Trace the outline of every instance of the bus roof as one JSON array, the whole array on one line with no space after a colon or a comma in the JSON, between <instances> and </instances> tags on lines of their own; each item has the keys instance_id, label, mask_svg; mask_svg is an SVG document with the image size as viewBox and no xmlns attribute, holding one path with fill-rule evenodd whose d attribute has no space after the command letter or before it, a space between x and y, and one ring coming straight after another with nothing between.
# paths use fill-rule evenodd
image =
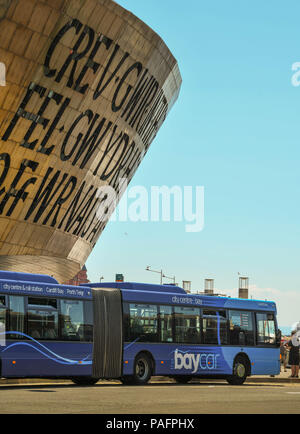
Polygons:
<instances>
[{"instance_id":1,"label":"bus roof","mask_svg":"<svg viewBox=\"0 0 300 434\"><path fill-rule=\"evenodd\" d=\"M51 276L42 274L35 274L19 272L8 271L0 270L0 279L3 280L10 280L28 282L43 283L47 283L58 284L57 280Z\"/></svg>"},{"instance_id":2,"label":"bus roof","mask_svg":"<svg viewBox=\"0 0 300 434\"><path fill-rule=\"evenodd\" d=\"M50 276L25 273L21 273L0 271L0 289L1 293L13 295L20 295L55 297L81 299L91 299L92 296L90 287L83 287L67 285L60 285L55 279Z\"/></svg>"},{"instance_id":3,"label":"bus roof","mask_svg":"<svg viewBox=\"0 0 300 434\"><path fill-rule=\"evenodd\" d=\"M266 311L276 312L276 304L272 301L232 298L228 297L212 296L188 293L182 288L172 285L159 285L139 283L129 282L110 282L102 283L99 282L95 283L83 284L92 288L114 288L122 290L123 301L146 303L164 303L168 304L195 307L233 308L238 309Z\"/></svg>"},{"instance_id":4,"label":"bus roof","mask_svg":"<svg viewBox=\"0 0 300 434\"><path fill-rule=\"evenodd\" d=\"M174 293L187 294L183 288L173 285L159 285L142 283L130 282L108 282L102 283L98 282L96 283L92 283L82 284L82 286L88 286L95 289L100 288L113 288L130 290L152 292L170 293Z\"/></svg>"}]
</instances>

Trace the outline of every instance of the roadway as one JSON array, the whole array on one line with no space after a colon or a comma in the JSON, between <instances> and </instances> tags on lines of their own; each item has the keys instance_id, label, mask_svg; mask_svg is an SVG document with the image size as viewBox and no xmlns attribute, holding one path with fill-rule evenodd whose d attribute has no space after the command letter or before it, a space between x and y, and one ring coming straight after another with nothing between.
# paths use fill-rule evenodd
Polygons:
<instances>
[{"instance_id":1,"label":"roadway","mask_svg":"<svg viewBox=\"0 0 300 434\"><path fill-rule=\"evenodd\" d=\"M300 414L300 382L286 383L258 383L252 382L246 383L242 386L231 386L223 381L206 381L184 385L178 385L168 381L158 381L154 379L151 383L145 386L125 386L115 381L104 381L90 387L80 387L66 381L60 383L5 385L0 385L0 414L101 414L110 415L159 414L168 415L213 414Z\"/></svg>"}]
</instances>

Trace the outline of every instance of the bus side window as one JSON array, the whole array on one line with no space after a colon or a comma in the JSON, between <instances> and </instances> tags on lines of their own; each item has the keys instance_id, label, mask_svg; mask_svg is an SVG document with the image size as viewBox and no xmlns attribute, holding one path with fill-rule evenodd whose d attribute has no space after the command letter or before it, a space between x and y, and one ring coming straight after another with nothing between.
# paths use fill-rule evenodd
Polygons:
<instances>
[{"instance_id":1,"label":"bus side window","mask_svg":"<svg viewBox=\"0 0 300 434\"><path fill-rule=\"evenodd\" d=\"M208 344L218 344L218 321L217 312L214 310L210 310L204 309L202 315L203 315L202 322L203 337L204 341L203 343Z\"/></svg>"},{"instance_id":2,"label":"bus side window","mask_svg":"<svg viewBox=\"0 0 300 434\"><path fill-rule=\"evenodd\" d=\"M261 345L274 345L276 342L276 335L275 318L273 313L256 313L257 331L257 343Z\"/></svg>"},{"instance_id":3,"label":"bus side window","mask_svg":"<svg viewBox=\"0 0 300 434\"><path fill-rule=\"evenodd\" d=\"M160 338L160 342L173 342L173 322L172 307L170 306L163 306L161 305L159 309L160 309L159 314L159 324Z\"/></svg>"},{"instance_id":4,"label":"bus side window","mask_svg":"<svg viewBox=\"0 0 300 434\"><path fill-rule=\"evenodd\" d=\"M6 297L4 296L0 296L0 346L5 345L5 341L6 337L5 333L6 331L6 315L7 311L6 306Z\"/></svg>"},{"instance_id":5,"label":"bus side window","mask_svg":"<svg viewBox=\"0 0 300 434\"><path fill-rule=\"evenodd\" d=\"M175 341L178 343L188 343L197 344L201 343L200 315L200 309L191 307L186 307L174 306L175 328Z\"/></svg>"},{"instance_id":6,"label":"bus side window","mask_svg":"<svg viewBox=\"0 0 300 434\"><path fill-rule=\"evenodd\" d=\"M54 340L58 338L58 319L57 300L48 298L28 297L28 308L27 312L28 322L28 334L31 338L39 340Z\"/></svg>"},{"instance_id":7,"label":"bus side window","mask_svg":"<svg viewBox=\"0 0 300 434\"><path fill-rule=\"evenodd\" d=\"M23 296L9 296L9 313L10 321L9 325L10 331L18 332L19 333L9 335L12 339L23 339L25 331L25 305L24 301L25 301Z\"/></svg>"},{"instance_id":8,"label":"bus side window","mask_svg":"<svg viewBox=\"0 0 300 434\"><path fill-rule=\"evenodd\" d=\"M79 300L68 300L64 299L60 301L61 310L60 315L60 319L61 335L64 340L79 341L84 341L84 308L83 301Z\"/></svg>"},{"instance_id":9,"label":"bus side window","mask_svg":"<svg viewBox=\"0 0 300 434\"><path fill-rule=\"evenodd\" d=\"M137 339L141 342L158 342L158 306L154 305L138 304L130 304L130 340L134 340Z\"/></svg>"},{"instance_id":10,"label":"bus side window","mask_svg":"<svg viewBox=\"0 0 300 434\"><path fill-rule=\"evenodd\" d=\"M202 314L202 321L203 335L204 343L209 344L216 344L225 345L228 343L227 322L227 318L226 311L224 310L203 309Z\"/></svg>"},{"instance_id":11,"label":"bus side window","mask_svg":"<svg viewBox=\"0 0 300 434\"><path fill-rule=\"evenodd\" d=\"M130 341L130 319L129 308L129 304L127 303L123 303L123 323L124 337L124 341L126 342Z\"/></svg>"},{"instance_id":12,"label":"bus side window","mask_svg":"<svg viewBox=\"0 0 300 434\"><path fill-rule=\"evenodd\" d=\"M231 345L250 346L254 346L254 326L252 316L252 312L245 311L241 311L229 310L229 329L230 343Z\"/></svg>"},{"instance_id":13,"label":"bus side window","mask_svg":"<svg viewBox=\"0 0 300 434\"><path fill-rule=\"evenodd\" d=\"M92 301L84 301L84 325L81 326L83 330L84 337L84 341L88 342L92 342L93 340L93 306Z\"/></svg>"}]
</instances>

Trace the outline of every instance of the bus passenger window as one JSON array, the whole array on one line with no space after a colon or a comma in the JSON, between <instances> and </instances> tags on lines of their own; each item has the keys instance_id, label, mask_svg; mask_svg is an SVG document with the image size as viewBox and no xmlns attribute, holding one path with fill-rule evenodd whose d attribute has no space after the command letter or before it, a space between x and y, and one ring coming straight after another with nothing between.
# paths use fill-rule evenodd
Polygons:
<instances>
[{"instance_id":1,"label":"bus passenger window","mask_svg":"<svg viewBox=\"0 0 300 434\"><path fill-rule=\"evenodd\" d=\"M141 342L158 342L158 328L157 305L130 304L130 340L134 340L137 339Z\"/></svg>"},{"instance_id":2,"label":"bus passenger window","mask_svg":"<svg viewBox=\"0 0 300 434\"><path fill-rule=\"evenodd\" d=\"M198 308L186 307L181 307L177 306L174 308L175 326L175 341L178 343L195 343L193 344L201 343L200 320L200 311Z\"/></svg>"},{"instance_id":3,"label":"bus passenger window","mask_svg":"<svg viewBox=\"0 0 300 434\"><path fill-rule=\"evenodd\" d=\"M25 314L24 297L20 296L9 296L9 304L10 326L10 331L19 332L16 334L11 334L10 337L14 339L23 339L25 330Z\"/></svg>"},{"instance_id":4,"label":"bus passenger window","mask_svg":"<svg viewBox=\"0 0 300 434\"><path fill-rule=\"evenodd\" d=\"M125 302L123 304L123 327L124 337L124 341L127 342L131 340L130 333L130 321L129 308L129 304Z\"/></svg>"},{"instance_id":5,"label":"bus passenger window","mask_svg":"<svg viewBox=\"0 0 300 434\"><path fill-rule=\"evenodd\" d=\"M203 330L203 335L204 343L207 344L224 345L228 343L227 331L227 327L226 310L220 310L204 309L203 312L202 324Z\"/></svg>"},{"instance_id":6,"label":"bus passenger window","mask_svg":"<svg viewBox=\"0 0 300 434\"><path fill-rule=\"evenodd\" d=\"M254 346L254 327L252 317L252 312L242 311L229 310L229 325L230 343L231 345L248 346Z\"/></svg>"},{"instance_id":7,"label":"bus passenger window","mask_svg":"<svg viewBox=\"0 0 300 434\"><path fill-rule=\"evenodd\" d=\"M203 335L204 342L202 343L209 344L218 344L218 334L217 319L217 315L216 311L204 310L203 313L202 323Z\"/></svg>"},{"instance_id":8,"label":"bus passenger window","mask_svg":"<svg viewBox=\"0 0 300 434\"><path fill-rule=\"evenodd\" d=\"M84 333L84 314L83 301L75 300L61 300L61 316L60 314L61 322L61 335L64 340L81 341L85 340Z\"/></svg>"},{"instance_id":9,"label":"bus passenger window","mask_svg":"<svg viewBox=\"0 0 300 434\"><path fill-rule=\"evenodd\" d=\"M4 345L5 340L6 322L6 305L5 296L0 296L0 343Z\"/></svg>"},{"instance_id":10,"label":"bus passenger window","mask_svg":"<svg viewBox=\"0 0 300 434\"><path fill-rule=\"evenodd\" d=\"M31 338L39 340L54 340L58 338L58 322L57 299L40 298L30 297L28 299L28 333Z\"/></svg>"},{"instance_id":11,"label":"bus passenger window","mask_svg":"<svg viewBox=\"0 0 300 434\"><path fill-rule=\"evenodd\" d=\"M276 334L275 321L274 314L272 313L256 313L257 325L257 343L261 345L274 345L276 341Z\"/></svg>"},{"instance_id":12,"label":"bus passenger window","mask_svg":"<svg viewBox=\"0 0 300 434\"><path fill-rule=\"evenodd\" d=\"M84 341L88 342L92 342L93 340L93 306L92 301L84 301L84 324L82 328L83 328L84 334Z\"/></svg>"},{"instance_id":13,"label":"bus passenger window","mask_svg":"<svg viewBox=\"0 0 300 434\"><path fill-rule=\"evenodd\" d=\"M173 324L172 308L171 306L160 306L159 317L160 342L173 342L173 331L172 322Z\"/></svg>"}]
</instances>

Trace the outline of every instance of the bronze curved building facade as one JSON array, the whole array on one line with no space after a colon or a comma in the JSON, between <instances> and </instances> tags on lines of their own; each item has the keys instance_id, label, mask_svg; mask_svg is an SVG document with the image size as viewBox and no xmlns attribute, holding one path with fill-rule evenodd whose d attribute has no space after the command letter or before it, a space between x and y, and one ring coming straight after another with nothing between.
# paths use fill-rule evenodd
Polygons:
<instances>
[{"instance_id":1,"label":"bronze curved building facade","mask_svg":"<svg viewBox=\"0 0 300 434\"><path fill-rule=\"evenodd\" d=\"M179 94L181 79L176 60L159 36L143 22L111 0L3 0L0 4L0 61L6 70L6 86L0 86L0 269L49 274L62 283L74 276L82 267L102 232L117 203L105 192L108 186L120 195L124 178L129 183Z\"/></svg>"}]
</instances>

